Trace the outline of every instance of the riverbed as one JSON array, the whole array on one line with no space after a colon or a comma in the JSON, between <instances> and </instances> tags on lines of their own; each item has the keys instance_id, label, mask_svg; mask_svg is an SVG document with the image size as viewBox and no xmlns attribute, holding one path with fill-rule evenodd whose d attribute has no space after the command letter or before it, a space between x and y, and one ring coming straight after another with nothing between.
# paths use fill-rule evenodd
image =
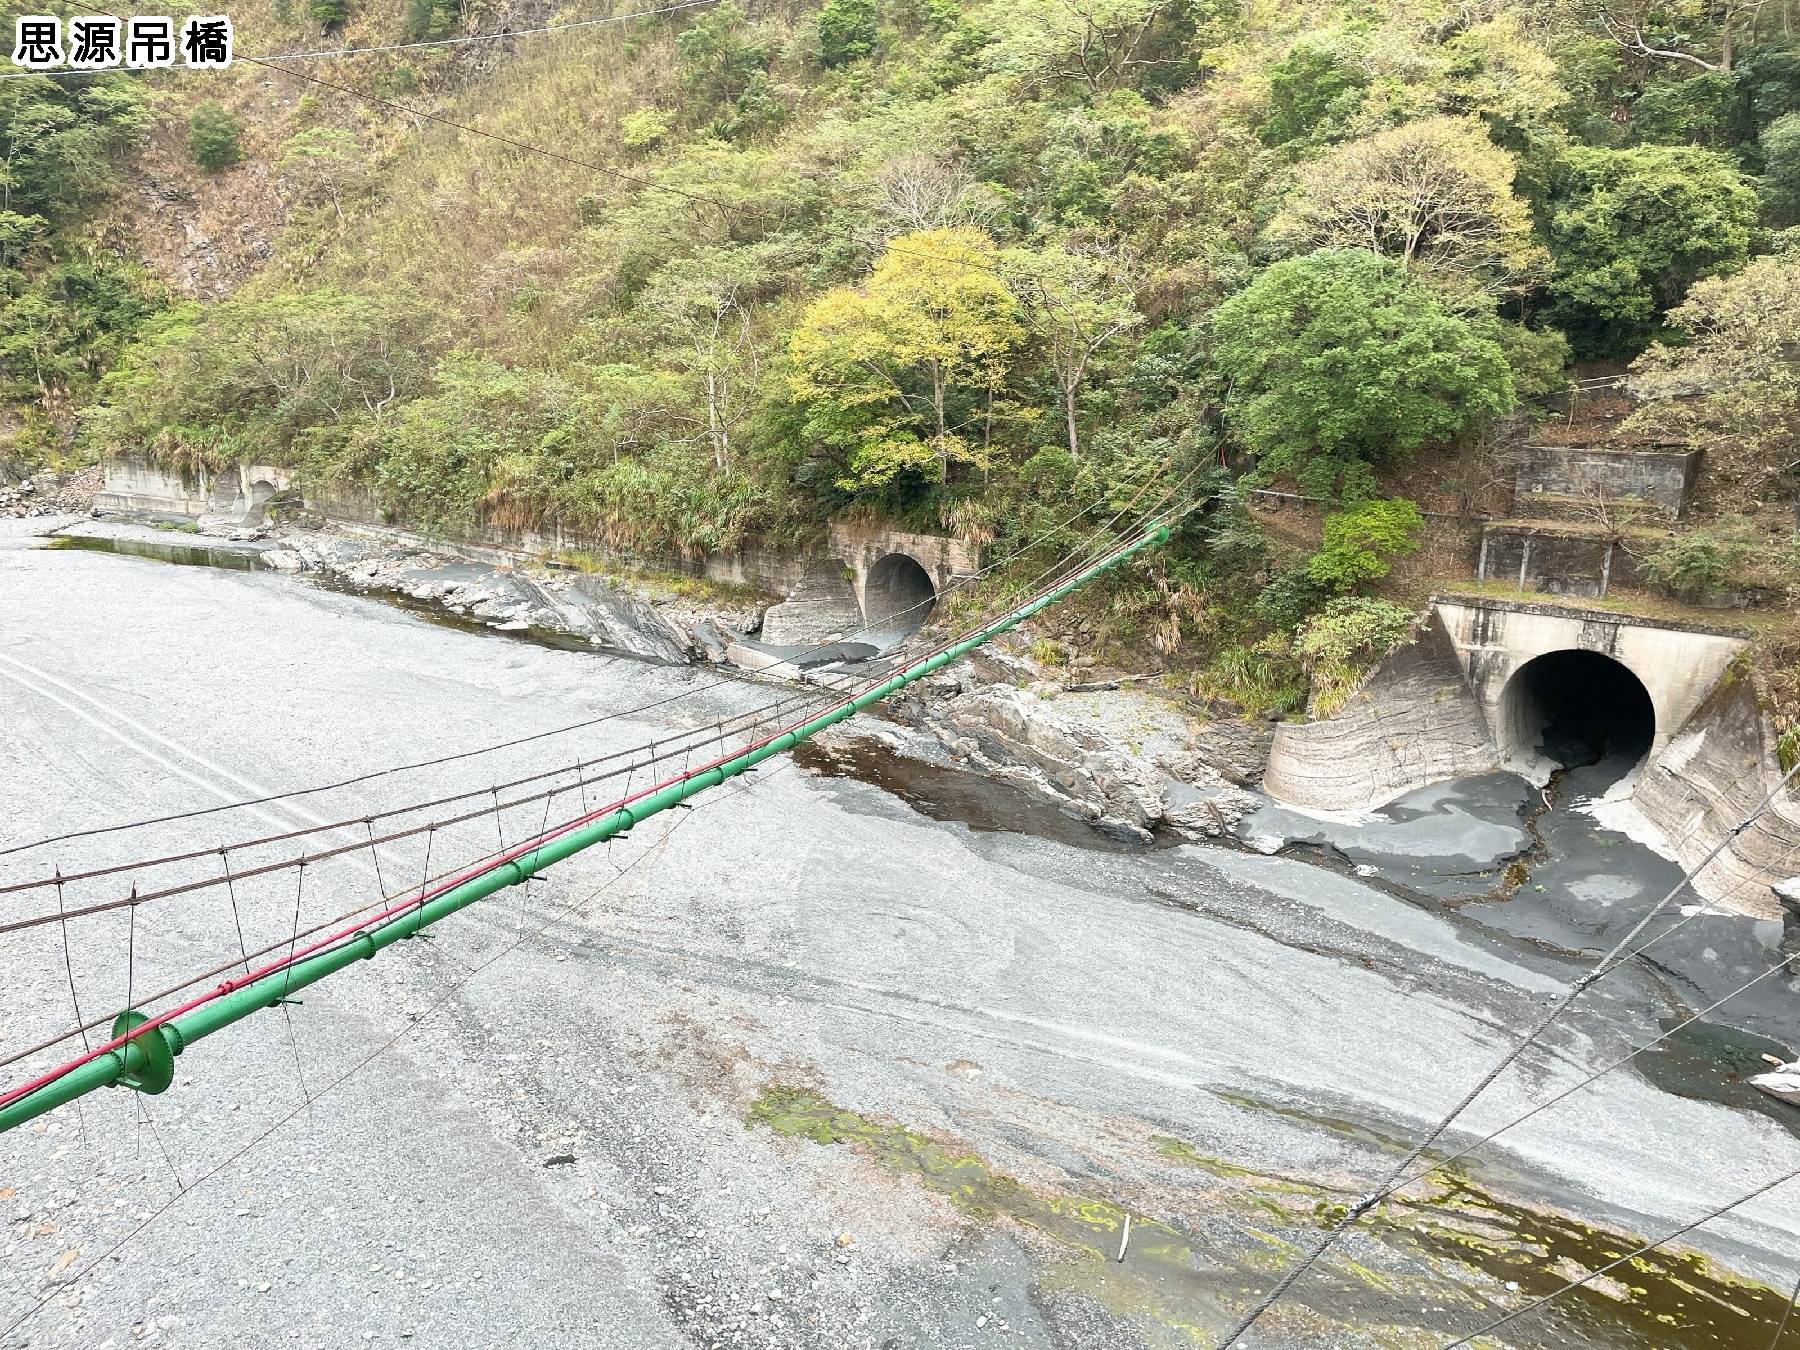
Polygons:
<instances>
[{"instance_id":1,"label":"riverbed","mask_svg":"<svg viewBox=\"0 0 1800 1350\"><path fill-rule=\"evenodd\" d=\"M1529 878L1503 897L1446 871L1503 840L1397 861L1379 826L1334 858L1270 857L1225 845L1127 846L1057 818L1024 793L890 756L873 726L758 772L565 864L183 1053L166 1095L101 1094L0 1139L0 1328L0 1346L245 1344L930 1346L1209 1345L1320 1223L1460 1095L1662 880L1648 864L1597 865L1589 842L1549 839ZM768 703L772 690L721 675L457 629L295 577L36 547L0 539L0 847L130 819L179 813L645 709L509 750L286 802L77 839L0 857L0 883L197 848L467 790L710 724ZM1736 1084L1754 1047L1785 1044L1792 990L1774 979L1705 1033L1603 1078L1458 1164L1367 1225L1245 1343L1267 1346L1437 1345L1789 1167L1800 1153L1783 1109ZM256 946L266 945L434 865L416 841L342 854L293 874L91 917L58 927L0 936L0 1056L72 1022L70 975L85 1016ZM1766 1344L1793 1277L1800 1196L1778 1192L1698 1230L1680 1254L1512 1324L1502 1345L1675 1346ZM1773 960L1768 925L1705 915L1669 942L1698 941L1695 958L1620 972L1475 1105L1452 1147L1504 1124L1700 1005L1699 976ZM555 802L467 821L432 838L438 864L523 836ZM1408 808L1495 829L1504 785L1466 784ZM99 878L64 890L71 907L116 894Z\"/></svg>"}]
</instances>

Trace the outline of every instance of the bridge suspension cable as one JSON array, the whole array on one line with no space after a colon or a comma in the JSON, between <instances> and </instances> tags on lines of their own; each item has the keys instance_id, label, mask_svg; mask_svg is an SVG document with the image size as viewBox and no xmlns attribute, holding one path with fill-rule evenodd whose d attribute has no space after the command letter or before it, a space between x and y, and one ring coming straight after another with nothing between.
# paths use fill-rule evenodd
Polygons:
<instances>
[{"instance_id":1,"label":"bridge suspension cable","mask_svg":"<svg viewBox=\"0 0 1800 1350\"><path fill-rule=\"evenodd\" d=\"M176 1175L177 1191L143 1217L72 1276L31 1305L0 1330L0 1337L9 1336L74 1285L114 1258L190 1194L226 1172L324 1096L333 1093L440 1013L474 979L547 931L559 921L592 903L640 866L652 853L646 849L582 898L552 908L549 918L532 930L520 932L510 944L462 972L449 981L430 1005L395 1032L275 1119L196 1178L184 1184ZM690 814L671 821L663 835L664 844L690 818ZM735 796L759 785L752 779L723 797ZM696 811L716 805L724 798L716 797L698 804ZM791 760L766 774L764 782L792 764Z\"/></svg>"},{"instance_id":2,"label":"bridge suspension cable","mask_svg":"<svg viewBox=\"0 0 1800 1350\"><path fill-rule=\"evenodd\" d=\"M1000 618L844 698L825 711L752 744L567 821L507 849L490 863L464 872L302 949L290 943L290 954L151 1017L129 1008L115 1023L112 1039L0 1096L0 1132L99 1088L120 1081L144 1091L161 1091L172 1078L174 1056L200 1038L233 1023L421 929L594 844L624 834L641 821L755 766L866 708L1012 628L1121 563L1169 538L1169 525L1159 524Z\"/></svg>"},{"instance_id":3,"label":"bridge suspension cable","mask_svg":"<svg viewBox=\"0 0 1800 1350\"><path fill-rule=\"evenodd\" d=\"M1133 495L1132 499L1106 522L1094 530L1060 560L1037 573L1038 580L1060 571L1064 577L1097 555L1093 547L1094 541L1110 531L1126 514L1134 508L1154 479L1148 479ZM82 1021L77 1007L77 1025L1 1060L0 1065L12 1064L79 1035L85 1037L85 1033L106 1020ZM152 1006L163 998L191 987L238 964L238 959L232 959L199 975L180 982L147 1000L147 1006ZM1170 505L1173 498L1185 490L1204 466L1196 465L1176 483L1166 487L1149 509L1150 515L1159 512ZM684 762L696 745L681 745L681 736L659 738L638 749L648 748L654 753L661 749L672 760L675 750L682 750ZM1015 557L1028 550L1037 542L1057 532L1086 512L1082 511L1042 533L1009 556ZM290 949L300 936L314 936L339 920L332 920L300 930L296 915L295 931L289 942ZM381 901L353 908L337 918L342 920L365 914L380 907ZM275 943L254 953L244 950L239 953L247 970L250 957L267 955L282 944ZM234 872L227 868L225 876L217 879L225 882L229 888L234 882L242 880L246 874L242 869ZM1200 501L1194 501L1177 511L1173 519L1183 519L1200 505ZM1125 536L1119 535L1099 547L1100 551L1116 548ZM760 710L752 710L753 714L781 707L792 699L778 700ZM550 796L566 791L573 791L581 784L572 783L551 791ZM364 843L371 849L371 857L378 857L373 850L375 841L371 830L371 838ZM60 922L68 912L60 908L60 894L59 890L59 914L53 917ZM429 842L431 835L427 833L426 863L428 868L430 857ZM442 872L426 880L437 880L450 874ZM498 855L484 854L477 862L490 859ZM545 812L547 817L550 807L546 798ZM64 928L65 945L67 940L67 928L65 923ZM1004 566L1004 559L992 566ZM233 898L233 910L235 915L237 903ZM633 765L631 773L643 765ZM297 860L292 860L296 866L303 865ZM498 797L495 793L495 804L499 806ZM768 719L758 716L758 722ZM135 914L135 906L128 912Z\"/></svg>"},{"instance_id":4,"label":"bridge suspension cable","mask_svg":"<svg viewBox=\"0 0 1800 1350\"><path fill-rule=\"evenodd\" d=\"M617 720L665 708L702 693L741 684L741 676L721 676L661 698L550 729L403 764L388 766L328 782L156 816L70 831L0 848L0 858L80 839L191 820L235 810L253 808L362 785L388 777L447 765L568 735ZM956 579L943 592L897 611L889 620L931 608L945 596L969 589L1059 535L1106 503L1092 502L1056 522L974 572ZM1156 480L1152 476L1141 483L1128 501L1060 558L1038 572L1028 585L1041 584L1045 578L1095 549L1136 506ZM1199 475L1202 465L1195 465L1159 497L1149 514L1176 499ZM67 884L74 877L66 873L0 887L0 894ZM152 859L89 872L83 875L107 875L181 859L187 855L171 855L166 859ZM289 832L283 837L294 838L364 823L366 814L345 821ZM836 644L818 643L790 655L790 661L828 652ZM460 796L393 809L374 818L459 800ZM472 796L530 781L483 785ZM253 847L255 840L231 846Z\"/></svg>"}]
</instances>

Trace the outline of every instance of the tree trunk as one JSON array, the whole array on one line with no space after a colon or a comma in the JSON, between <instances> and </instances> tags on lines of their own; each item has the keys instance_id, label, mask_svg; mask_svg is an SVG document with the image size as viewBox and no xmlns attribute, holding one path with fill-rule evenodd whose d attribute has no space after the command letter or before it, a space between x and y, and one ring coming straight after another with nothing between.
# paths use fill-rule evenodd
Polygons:
<instances>
[{"instance_id":1,"label":"tree trunk","mask_svg":"<svg viewBox=\"0 0 1800 1350\"><path fill-rule=\"evenodd\" d=\"M946 434L945 397L944 379L941 364L932 362L933 398L941 483L948 484L949 470Z\"/></svg>"},{"instance_id":2,"label":"tree trunk","mask_svg":"<svg viewBox=\"0 0 1800 1350\"><path fill-rule=\"evenodd\" d=\"M1073 381L1065 380L1063 384L1064 408L1068 446L1072 460L1079 462L1080 457L1076 414L1076 402L1077 386Z\"/></svg>"},{"instance_id":3,"label":"tree trunk","mask_svg":"<svg viewBox=\"0 0 1800 1350\"><path fill-rule=\"evenodd\" d=\"M718 408L719 397L717 372L709 369L706 374L708 425L708 438L712 446L716 469L724 473L728 467L728 447Z\"/></svg>"}]
</instances>

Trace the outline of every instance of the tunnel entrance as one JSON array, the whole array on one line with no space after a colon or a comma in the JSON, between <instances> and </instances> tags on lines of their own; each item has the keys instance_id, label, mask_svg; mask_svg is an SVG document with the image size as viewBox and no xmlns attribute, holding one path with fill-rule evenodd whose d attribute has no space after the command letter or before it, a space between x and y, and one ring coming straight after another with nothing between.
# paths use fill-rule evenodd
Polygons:
<instances>
[{"instance_id":1,"label":"tunnel entrance","mask_svg":"<svg viewBox=\"0 0 1800 1350\"><path fill-rule=\"evenodd\" d=\"M1512 677L1503 693L1502 718L1509 754L1540 756L1568 769L1613 761L1623 777L1649 752L1656 732L1655 706L1641 681L1622 663L1593 651L1565 650L1544 654L1523 665Z\"/></svg>"},{"instance_id":2,"label":"tunnel entrance","mask_svg":"<svg viewBox=\"0 0 1800 1350\"><path fill-rule=\"evenodd\" d=\"M864 608L868 632L907 636L917 631L925 622L935 604L936 591L928 573L918 562L906 554L894 553L882 557L868 571L864 591Z\"/></svg>"}]
</instances>

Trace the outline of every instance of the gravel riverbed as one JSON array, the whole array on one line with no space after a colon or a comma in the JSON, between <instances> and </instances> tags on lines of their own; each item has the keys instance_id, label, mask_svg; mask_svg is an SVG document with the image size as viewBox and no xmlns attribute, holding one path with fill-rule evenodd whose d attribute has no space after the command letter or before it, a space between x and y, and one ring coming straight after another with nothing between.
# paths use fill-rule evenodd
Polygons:
<instances>
[{"instance_id":1,"label":"gravel riverbed","mask_svg":"<svg viewBox=\"0 0 1800 1350\"><path fill-rule=\"evenodd\" d=\"M1579 967L1568 948L1302 861L1200 843L1152 844L1029 827L1039 801L1024 788L989 783L971 809L906 771L892 792L827 757L776 764L581 856L182 1054L168 1094L102 1093L0 1139L0 1345L1056 1346L1208 1344L1315 1222L1315 1206L1363 1183L1489 1064ZM770 688L683 668L466 632L296 578L28 546L29 518L0 540L0 847L119 820L188 810L585 721L619 708L661 706L528 747L294 801L0 856L0 882L223 842L468 789L708 723L769 701ZM1410 1209L1360 1235L1253 1339L1262 1346L1434 1345L1547 1287L1618 1234L1658 1234L1795 1163L1800 1147L1780 1117L1629 1069L1606 1077L1470 1160L1458 1212L1479 1239L1437 1242L1445 1218ZM239 950L272 943L426 867L417 839L236 887L71 923L68 947L82 1012L94 1016ZM1791 1281L1800 1197L1778 1192L1692 1235L1717 1264L1672 1273L1742 1316L1680 1308L1676 1286L1584 1295L1509 1329L1507 1345L1686 1345L1768 1333L1780 1308L1761 1286ZM1470 1131L1496 1127L1615 1056L1686 1005L1680 986L1647 969L1614 980L1469 1114ZM73 1020L59 929L0 936L0 1053L10 1053ZM439 862L524 836L547 809L537 802L447 829L432 840ZM870 722L834 749L877 756L893 728ZM1126 1212L1140 1233L1123 1263L1111 1257ZM99 880L65 889L71 905L114 894ZM1658 1342L1662 1315L1700 1328Z\"/></svg>"}]
</instances>

